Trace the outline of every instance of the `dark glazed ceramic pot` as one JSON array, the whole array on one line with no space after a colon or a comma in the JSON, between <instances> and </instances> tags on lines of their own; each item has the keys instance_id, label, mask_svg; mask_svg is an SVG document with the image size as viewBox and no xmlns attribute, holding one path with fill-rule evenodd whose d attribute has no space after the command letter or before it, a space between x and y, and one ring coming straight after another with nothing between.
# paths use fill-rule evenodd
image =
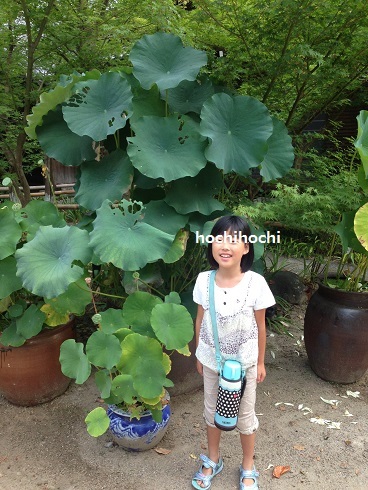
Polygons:
<instances>
[{"instance_id":1,"label":"dark glazed ceramic pot","mask_svg":"<svg viewBox=\"0 0 368 490\"><path fill-rule=\"evenodd\" d=\"M66 324L50 329L43 330L40 334L28 340L21 347L7 347L0 345L0 392L8 401L17 405L29 406L37 405L49 401L65 392L70 383L71 379L62 374L59 359L61 345L64 341L75 337L74 328L74 319Z\"/></svg>"},{"instance_id":2,"label":"dark glazed ceramic pot","mask_svg":"<svg viewBox=\"0 0 368 490\"><path fill-rule=\"evenodd\" d=\"M368 369L368 293L349 292L331 288L321 284L310 300L306 310L304 325L304 337L307 354L312 369L321 378L328 381L346 384L354 382L361 378Z\"/></svg>"}]
</instances>

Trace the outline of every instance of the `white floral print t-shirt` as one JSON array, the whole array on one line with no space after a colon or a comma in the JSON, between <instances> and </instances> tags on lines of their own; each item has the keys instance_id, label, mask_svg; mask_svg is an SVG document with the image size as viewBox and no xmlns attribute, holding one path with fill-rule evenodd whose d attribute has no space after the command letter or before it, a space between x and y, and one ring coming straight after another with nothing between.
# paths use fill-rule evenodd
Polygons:
<instances>
[{"instance_id":1,"label":"white floral print t-shirt","mask_svg":"<svg viewBox=\"0 0 368 490\"><path fill-rule=\"evenodd\" d=\"M258 363L258 330L253 310L265 309L275 304L275 299L264 277L252 271L247 271L240 282L232 288L221 288L216 285L214 293L218 333L221 354L224 359L236 359L241 363L244 370ZM210 270L199 274L197 278L193 292L193 301L204 308L204 314L201 326L196 356L200 363L217 372L217 364L215 356L215 349L209 307L209 284Z\"/></svg>"}]
</instances>

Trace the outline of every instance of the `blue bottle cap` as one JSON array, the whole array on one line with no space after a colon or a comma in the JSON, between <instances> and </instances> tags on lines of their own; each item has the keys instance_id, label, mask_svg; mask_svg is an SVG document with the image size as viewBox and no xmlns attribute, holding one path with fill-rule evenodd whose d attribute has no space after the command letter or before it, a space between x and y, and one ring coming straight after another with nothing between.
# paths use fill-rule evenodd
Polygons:
<instances>
[{"instance_id":1,"label":"blue bottle cap","mask_svg":"<svg viewBox=\"0 0 368 490\"><path fill-rule=\"evenodd\" d=\"M228 380L237 380L241 379L241 365L238 361L230 360L226 360L223 367L223 377Z\"/></svg>"}]
</instances>

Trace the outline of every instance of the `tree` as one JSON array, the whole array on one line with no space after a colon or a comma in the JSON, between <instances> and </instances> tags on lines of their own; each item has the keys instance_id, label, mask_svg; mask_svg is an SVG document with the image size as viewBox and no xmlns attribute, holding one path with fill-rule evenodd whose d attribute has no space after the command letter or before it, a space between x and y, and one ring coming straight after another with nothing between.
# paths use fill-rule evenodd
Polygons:
<instances>
[{"instance_id":1,"label":"tree","mask_svg":"<svg viewBox=\"0 0 368 490\"><path fill-rule=\"evenodd\" d=\"M368 18L366 14L366 2L362 0L267 0L194 0L195 9L187 13L187 20L191 27L192 43L206 49L212 56L212 71L221 83L232 86L241 93L254 96L266 104L272 112L282 119L293 133L300 133L321 112L345 103L349 97L367 83L368 53Z\"/></svg>"},{"instance_id":2,"label":"tree","mask_svg":"<svg viewBox=\"0 0 368 490\"><path fill-rule=\"evenodd\" d=\"M0 174L12 174L12 182L23 205L30 200L30 192L26 174L41 156L35 144L28 141L24 131L31 108L37 101L40 93L55 84L61 74L69 74L74 71L84 72L93 68L101 70L112 67L124 60L131 46L142 34L177 27L178 11L170 0L162 0L157 4L148 0L59 0L3 0L0 15L0 45L1 49L0 70L0 82L1 90L4 95L0 104L0 132L1 136L0 159Z\"/></svg>"}]
</instances>

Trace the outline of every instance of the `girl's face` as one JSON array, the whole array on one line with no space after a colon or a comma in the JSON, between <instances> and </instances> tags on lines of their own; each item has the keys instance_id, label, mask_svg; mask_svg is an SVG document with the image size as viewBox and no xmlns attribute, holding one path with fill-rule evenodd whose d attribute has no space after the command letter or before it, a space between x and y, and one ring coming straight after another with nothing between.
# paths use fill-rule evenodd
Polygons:
<instances>
[{"instance_id":1,"label":"girl's face","mask_svg":"<svg viewBox=\"0 0 368 490\"><path fill-rule=\"evenodd\" d=\"M240 263L243 256L249 252L249 245L242 240L237 233L232 233L228 231L225 234L216 236L212 244L212 253L213 257L219 265L219 267L230 268L240 268Z\"/></svg>"}]
</instances>

